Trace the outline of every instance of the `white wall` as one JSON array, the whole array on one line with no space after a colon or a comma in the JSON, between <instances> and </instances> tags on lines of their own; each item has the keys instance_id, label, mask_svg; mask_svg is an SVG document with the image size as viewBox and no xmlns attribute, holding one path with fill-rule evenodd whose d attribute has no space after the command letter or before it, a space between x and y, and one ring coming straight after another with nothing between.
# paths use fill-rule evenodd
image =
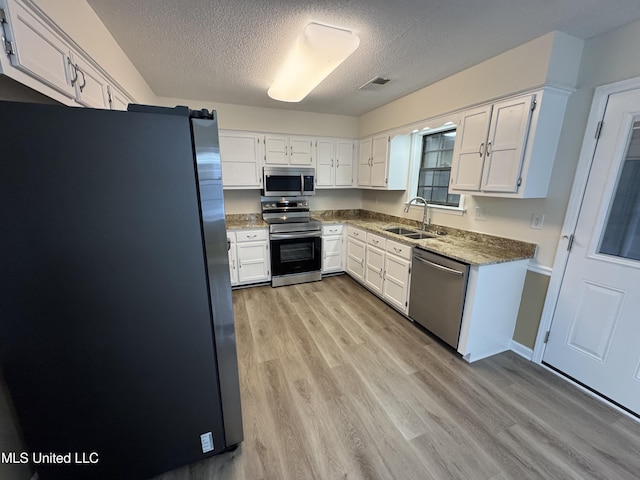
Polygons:
<instances>
[{"instance_id":1,"label":"white wall","mask_svg":"<svg viewBox=\"0 0 640 480\"><path fill-rule=\"evenodd\" d=\"M318 190L314 196L309 197L310 210L329 210L352 209L358 209L362 208L362 195L360 190L350 189ZM224 190L225 208L225 214L258 213L261 211L260 202L260 194L259 190Z\"/></svg>"},{"instance_id":2,"label":"white wall","mask_svg":"<svg viewBox=\"0 0 640 480\"><path fill-rule=\"evenodd\" d=\"M193 109L207 108L216 110L219 118L219 127L225 129L322 136L357 138L358 117L286 110L279 109L228 104L203 100L184 99L163 97L158 97L155 104L167 106L185 105Z\"/></svg>"},{"instance_id":3,"label":"white wall","mask_svg":"<svg viewBox=\"0 0 640 480\"><path fill-rule=\"evenodd\" d=\"M454 75L360 117L359 130L361 136L404 125L457 110L463 107L485 102L498 97L550 84L574 87L577 81L583 42L560 32L552 32ZM466 196L467 214L456 216L434 209L431 216L433 223L536 243L538 247L536 261L547 266L552 265L568 199L568 193L574 173L582 132L572 120L565 123L548 196L543 199L507 199ZM414 207L409 214L403 214L403 204L406 200L406 193L365 191L363 195L363 208L399 216L407 216L417 220L421 218L422 210ZM571 96L565 118L571 119L584 113L584 99L576 100ZM530 229L530 222L532 213L545 213L543 230ZM488 209L487 221L475 220L474 214L476 206Z\"/></svg>"}]
</instances>

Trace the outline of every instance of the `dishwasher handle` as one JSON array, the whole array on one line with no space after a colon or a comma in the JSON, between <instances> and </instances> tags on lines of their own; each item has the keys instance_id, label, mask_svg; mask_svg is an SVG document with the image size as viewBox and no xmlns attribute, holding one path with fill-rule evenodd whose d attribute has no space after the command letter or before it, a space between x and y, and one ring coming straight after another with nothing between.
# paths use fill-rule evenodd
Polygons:
<instances>
[{"instance_id":1,"label":"dishwasher handle","mask_svg":"<svg viewBox=\"0 0 640 480\"><path fill-rule=\"evenodd\" d=\"M449 273L456 275L461 276L465 273L463 272L446 267L432 262L421 258L417 256L413 256L414 259L419 261L432 267L443 271Z\"/></svg>"}]
</instances>

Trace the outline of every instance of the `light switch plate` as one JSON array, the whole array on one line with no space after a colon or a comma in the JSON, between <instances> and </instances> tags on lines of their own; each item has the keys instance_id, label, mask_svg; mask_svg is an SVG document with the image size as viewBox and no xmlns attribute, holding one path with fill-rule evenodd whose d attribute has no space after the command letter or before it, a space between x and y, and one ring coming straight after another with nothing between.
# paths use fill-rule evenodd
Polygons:
<instances>
[{"instance_id":1,"label":"light switch plate","mask_svg":"<svg viewBox=\"0 0 640 480\"><path fill-rule=\"evenodd\" d=\"M475 218L476 220L487 221L488 209L483 207L476 207L475 212Z\"/></svg>"},{"instance_id":2,"label":"light switch plate","mask_svg":"<svg viewBox=\"0 0 640 480\"><path fill-rule=\"evenodd\" d=\"M545 217L545 214L539 213L533 213L531 217L531 219L530 228L535 229L542 229Z\"/></svg>"}]
</instances>

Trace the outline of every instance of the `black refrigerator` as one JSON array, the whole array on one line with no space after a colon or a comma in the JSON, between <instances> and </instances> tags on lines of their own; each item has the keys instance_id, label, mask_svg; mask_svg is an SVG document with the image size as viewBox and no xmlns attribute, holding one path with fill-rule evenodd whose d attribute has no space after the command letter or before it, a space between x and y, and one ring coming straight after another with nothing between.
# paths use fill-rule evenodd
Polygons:
<instances>
[{"instance_id":1,"label":"black refrigerator","mask_svg":"<svg viewBox=\"0 0 640 480\"><path fill-rule=\"evenodd\" d=\"M131 105L127 112L20 103L0 101L0 363L28 451L14 454L14 461L30 459L41 480L74 479L131 479L146 478L236 447L243 439L234 323L229 272L216 112L190 111L186 107L166 108Z\"/></svg>"}]
</instances>

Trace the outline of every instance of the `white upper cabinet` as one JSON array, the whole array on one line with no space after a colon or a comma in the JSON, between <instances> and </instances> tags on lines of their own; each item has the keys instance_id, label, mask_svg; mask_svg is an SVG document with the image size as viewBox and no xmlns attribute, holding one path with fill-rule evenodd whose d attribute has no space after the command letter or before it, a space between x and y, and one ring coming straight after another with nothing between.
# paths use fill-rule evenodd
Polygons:
<instances>
[{"instance_id":1,"label":"white upper cabinet","mask_svg":"<svg viewBox=\"0 0 640 480\"><path fill-rule=\"evenodd\" d=\"M223 188L228 189L261 188L262 184L261 166L260 140L261 136L255 133L238 131L220 130L219 134L221 163L222 169Z\"/></svg>"},{"instance_id":2,"label":"white upper cabinet","mask_svg":"<svg viewBox=\"0 0 640 480\"><path fill-rule=\"evenodd\" d=\"M264 137L264 163L270 165L290 165L313 166L313 159L314 139L310 137L298 136L292 136L273 134L266 134Z\"/></svg>"},{"instance_id":3,"label":"white upper cabinet","mask_svg":"<svg viewBox=\"0 0 640 480\"><path fill-rule=\"evenodd\" d=\"M541 198L546 196L551 175L568 96L568 92L550 88L512 98L463 112L457 130L452 163L450 193L519 198Z\"/></svg>"},{"instance_id":4,"label":"white upper cabinet","mask_svg":"<svg viewBox=\"0 0 640 480\"><path fill-rule=\"evenodd\" d=\"M126 95L116 88L108 84L105 93L105 104L112 110L127 111L129 103L133 103L133 101L126 96Z\"/></svg>"},{"instance_id":5,"label":"white upper cabinet","mask_svg":"<svg viewBox=\"0 0 640 480\"><path fill-rule=\"evenodd\" d=\"M76 98L79 103L87 107L100 108L110 108L109 104L105 102L105 94L108 98L108 87L106 79L90 64L81 57L77 55L71 55L72 64L71 67L73 76L71 81L74 85L76 90Z\"/></svg>"},{"instance_id":6,"label":"white upper cabinet","mask_svg":"<svg viewBox=\"0 0 640 480\"><path fill-rule=\"evenodd\" d=\"M318 138L315 145L316 152L315 156L316 160L316 186L319 188L348 188L353 187L353 166L355 154L355 141L348 139Z\"/></svg>"},{"instance_id":7,"label":"white upper cabinet","mask_svg":"<svg viewBox=\"0 0 640 480\"><path fill-rule=\"evenodd\" d=\"M356 150L356 144L354 140L346 139L336 139L335 180L335 187L353 187L354 181L354 166Z\"/></svg>"},{"instance_id":8,"label":"white upper cabinet","mask_svg":"<svg viewBox=\"0 0 640 480\"><path fill-rule=\"evenodd\" d=\"M410 149L410 136L406 135L392 136L386 133L360 140L358 156L358 187L388 190L405 190L407 185Z\"/></svg>"},{"instance_id":9,"label":"white upper cabinet","mask_svg":"<svg viewBox=\"0 0 640 480\"><path fill-rule=\"evenodd\" d=\"M318 188L331 187L335 186L335 140L331 138L316 139L316 185Z\"/></svg>"},{"instance_id":10,"label":"white upper cabinet","mask_svg":"<svg viewBox=\"0 0 640 480\"><path fill-rule=\"evenodd\" d=\"M9 47L11 65L25 72L70 98L75 98L76 90L72 82L70 51L68 45L39 18L34 15L18 1L8 2L8 22L4 25Z\"/></svg>"},{"instance_id":11,"label":"white upper cabinet","mask_svg":"<svg viewBox=\"0 0 640 480\"><path fill-rule=\"evenodd\" d=\"M63 31L35 5L18 0L0 0L0 31L3 35L4 51L9 56L0 58L0 72L48 96L68 105L80 105L96 108L124 109L132 101L122 92L111 85L112 81L107 73L96 63ZM110 97L109 88L114 92Z\"/></svg>"}]
</instances>

